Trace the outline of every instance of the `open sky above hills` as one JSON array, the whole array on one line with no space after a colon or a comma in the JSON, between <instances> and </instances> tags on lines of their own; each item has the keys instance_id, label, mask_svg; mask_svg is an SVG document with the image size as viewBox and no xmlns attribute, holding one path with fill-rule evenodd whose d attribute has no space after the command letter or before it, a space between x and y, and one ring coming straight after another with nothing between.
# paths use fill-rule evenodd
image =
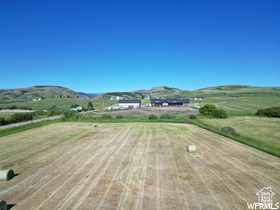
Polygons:
<instances>
[{"instance_id":1,"label":"open sky above hills","mask_svg":"<svg viewBox=\"0 0 280 210\"><path fill-rule=\"evenodd\" d=\"M154 87L163 85L188 90L192 90L207 87L230 84L238 84L258 86L280 86L280 1L276 0L207 0L157 1L153 0L135 1L128 1L120 0L116 1L64 0L50 1L22 0L5 1L1 0L0 8L0 89L8 89L38 85L57 85L67 87L76 91L87 92L98 92L129 91Z\"/></svg>"}]
</instances>

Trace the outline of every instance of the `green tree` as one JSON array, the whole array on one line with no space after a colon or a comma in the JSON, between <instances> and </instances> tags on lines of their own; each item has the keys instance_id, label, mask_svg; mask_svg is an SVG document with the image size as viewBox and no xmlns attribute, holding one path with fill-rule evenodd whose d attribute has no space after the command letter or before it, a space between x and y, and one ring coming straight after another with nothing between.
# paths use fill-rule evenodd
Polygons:
<instances>
[{"instance_id":1,"label":"green tree","mask_svg":"<svg viewBox=\"0 0 280 210\"><path fill-rule=\"evenodd\" d=\"M91 101L89 101L87 107L89 110L93 110L93 105Z\"/></svg>"},{"instance_id":2,"label":"green tree","mask_svg":"<svg viewBox=\"0 0 280 210\"><path fill-rule=\"evenodd\" d=\"M215 109L214 111L213 109L212 115L213 117L218 118L227 118L228 116L227 112L225 110L221 109Z\"/></svg>"},{"instance_id":3,"label":"green tree","mask_svg":"<svg viewBox=\"0 0 280 210\"><path fill-rule=\"evenodd\" d=\"M200 114L203 115L208 116L212 115L212 112L217 109L215 105L209 104L207 104L203 106L199 109Z\"/></svg>"}]
</instances>

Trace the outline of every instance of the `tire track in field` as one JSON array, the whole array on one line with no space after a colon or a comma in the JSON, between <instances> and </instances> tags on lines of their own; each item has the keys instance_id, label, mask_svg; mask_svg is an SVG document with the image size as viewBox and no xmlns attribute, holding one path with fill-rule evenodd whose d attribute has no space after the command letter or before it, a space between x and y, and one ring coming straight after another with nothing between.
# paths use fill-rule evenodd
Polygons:
<instances>
[{"instance_id":1,"label":"tire track in field","mask_svg":"<svg viewBox=\"0 0 280 210\"><path fill-rule=\"evenodd\" d=\"M71 156L71 159L67 159L68 161L67 162L63 162L63 159L58 158L47 166L44 171L39 171L42 175L41 177L40 174L39 174L40 179L35 182L33 181L32 180L33 184L28 184L26 188L28 188L22 193L19 194L22 195L23 193L28 194L30 194L30 192L27 192L31 189L34 188L34 182L37 186L37 184L46 180L48 181L46 182L44 182L44 184L37 187L38 189L34 191L31 197L29 195L29 197L25 198L25 200L18 203L17 204L17 205L22 204L26 202L32 197L35 196L38 191L46 186L48 186L52 181L57 179L57 177L62 176L63 176L63 173L57 175L57 176L53 176L52 178L48 180L48 177L55 173L58 170L53 170L52 166L53 168L54 163L58 162L62 162L62 164L60 164L60 169L71 169L71 167L75 168L75 165L71 164L71 162L76 160L76 156L72 155L74 156ZM80 157L80 159L86 154L84 150L79 151L81 152L76 153L76 150L78 150L81 148L85 148L88 150L91 148L85 146L89 142L84 142L86 143L82 144L78 147L72 150L68 150L68 154L73 153L77 155L82 154ZM33 174L32 176L27 179L31 179L33 178L31 177L38 176L38 174ZM21 181L22 182L26 182L26 178L25 180ZM65 156L64 155L64 159L66 159ZM66 164L70 164L70 167L68 165ZM47 174L46 171L49 171ZM79 137L74 137L77 138Z\"/></svg>"},{"instance_id":2,"label":"tire track in field","mask_svg":"<svg viewBox=\"0 0 280 210\"><path fill-rule=\"evenodd\" d=\"M207 181L207 177L205 176L203 170L201 173L195 166L197 165L195 164L189 160L188 161L187 154L186 155L185 153L184 158L186 161L191 167L195 172L195 173L199 179L204 185L206 189L211 195L215 202L216 206L218 206L219 209L223 209L223 207L220 203L220 201L217 197L213 192L212 188ZM166 130L171 130L167 128L166 128ZM189 187L191 187L193 189L190 184Z\"/></svg>"},{"instance_id":3,"label":"tire track in field","mask_svg":"<svg viewBox=\"0 0 280 210\"><path fill-rule=\"evenodd\" d=\"M244 200L242 196L241 198L240 195L239 191L234 190L234 186L238 185L242 191L246 192L248 194L249 192L245 190L244 189L239 183L235 181L232 184L233 187L230 187L226 178L225 180L225 176L229 177L228 174L223 173L225 172L219 172L222 174L217 174L214 170L209 167L209 165L213 166L214 167L217 169L220 169L213 164L217 158L218 157L212 158L212 156L211 149L208 148L212 147L211 145L207 143L208 146L207 147L202 145L200 145L200 147L205 149L209 154L208 153L207 159L200 155L201 161L195 155L194 157L200 164L206 162L210 165L204 164L220 181L220 183L224 183L222 184L227 186L226 187L234 193L238 198L237 200ZM183 146L187 146L183 143L185 142L180 141L180 142ZM232 194L228 194L227 192L229 191L225 191L231 198L232 196ZM192 135L193 138L193 140L198 137ZM247 180L243 180L245 181L243 182L248 184ZM185 158L187 155L186 153ZM215 149L215 147L212 148ZM231 180L233 180L232 177ZM245 203L247 202L245 201L244 201ZM191 137L191 134L189 134L190 135ZM210 153L209 151L210 149ZM212 161L209 161L210 160Z\"/></svg>"},{"instance_id":4,"label":"tire track in field","mask_svg":"<svg viewBox=\"0 0 280 210\"><path fill-rule=\"evenodd\" d=\"M137 146L133 152L130 157L131 166L128 166L122 171L121 176L120 182L124 187L124 189L120 197L119 203L117 208L120 209L124 207L126 199L127 201L128 199L129 194L132 190L132 189L126 185L132 185L133 182L136 185L134 186L138 186L138 184L137 182L133 180L134 176L140 172L142 164L141 163L141 158L144 152L144 147L141 147L142 142L142 138L140 136ZM124 184L123 178L122 178L125 171L129 169L130 167L130 170L127 176L125 183ZM143 135L146 133L146 125L144 128ZM140 150L139 148L140 146Z\"/></svg>"},{"instance_id":5,"label":"tire track in field","mask_svg":"<svg viewBox=\"0 0 280 210\"><path fill-rule=\"evenodd\" d=\"M77 208L81 205L91 192L101 178L106 172L109 167L115 158L112 154L106 162L104 167L102 167L102 169L98 176L92 178L94 178L93 180L89 179L85 180L86 179L81 180L72 190L69 195L68 193L68 198L65 200L60 204L58 206L59 209L64 208L68 208L68 206L72 203L69 203L70 200L74 200L75 197L81 192L83 188L85 188L80 198L73 204L73 208ZM127 132L123 133L123 134L120 141L121 141L123 137L125 139L115 148L115 152L110 152L116 154L114 155L118 155L128 140L135 129L135 125L134 125L132 130L130 130L130 126L128 129L127 127ZM93 168L90 172L90 174L100 168L101 164L98 166ZM129 129L130 134L127 134L127 133ZM101 159L105 159L104 155Z\"/></svg>"},{"instance_id":6,"label":"tire track in field","mask_svg":"<svg viewBox=\"0 0 280 210\"><path fill-rule=\"evenodd\" d=\"M117 171L116 169L115 174L111 180L111 181L105 192L99 202L99 204L97 208L95 209L101 209L106 199L111 191L113 184L114 183L118 181L118 179L122 165L122 164L127 157L130 152L130 156L129 159L131 159L133 154L134 156L135 154L135 149L136 149L138 144L141 139L142 138L137 138L141 131L140 129L137 136L133 139L133 141L130 146L121 160L119 165L118 166ZM124 171L130 167L125 167ZM127 187L126 186L123 182L123 187ZM136 140L136 144L135 142Z\"/></svg>"},{"instance_id":7,"label":"tire track in field","mask_svg":"<svg viewBox=\"0 0 280 210\"><path fill-rule=\"evenodd\" d=\"M177 145L176 143L173 149L172 150L172 155L173 167L175 168L176 174L180 174L184 173L181 169L178 168L175 160L176 159L178 163L178 165L183 165L183 163L181 163L180 157L175 158L175 156L179 156L179 154L178 153L174 154L174 148L178 151L179 150L180 152L180 148L178 147L178 143ZM200 209L201 209L201 206L197 199L196 193L192 186L190 184L186 179L185 182L190 190L191 193L193 197L194 203L195 203L197 208ZM177 142L177 138L174 138L172 134L172 132L167 132L171 130L166 126L162 126L162 130L164 130L165 131L167 136L168 136L168 141L170 142L169 138L170 139L175 143ZM184 198L186 197L186 194L183 188L181 186L181 191ZM189 205L187 200L185 198L185 203L187 203L187 209L191 209ZM181 180L176 176L178 183L181 183ZM181 207L185 207L185 205L184 205Z\"/></svg>"},{"instance_id":8,"label":"tire track in field","mask_svg":"<svg viewBox=\"0 0 280 210\"><path fill-rule=\"evenodd\" d=\"M168 128L163 128L166 126L161 126L162 130L165 134L165 136L167 136L166 140L168 143L168 153L171 160L170 160L174 170L176 174L179 174L179 171L177 166L176 163L173 150L171 149L172 145L169 139L170 135L168 131L167 133ZM178 184L182 182L178 179L177 175L176 178L176 182L173 183L176 185L176 192L179 188L179 192L177 192L176 193L178 196L179 200L182 207L185 208L185 206L188 210L190 208L189 205L188 201L187 201L185 192L182 187L183 186Z\"/></svg>"},{"instance_id":9,"label":"tire track in field","mask_svg":"<svg viewBox=\"0 0 280 210\"><path fill-rule=\"evenodd\" d=\"M65 141L67 141L68 137L66 139L65 137L57 138L55 142L54 143L50 137L44 138L43 136L39 142L38 143L37 139L29 141L29 143L23 146L22 143L23 142L19 142L17 149L13 150L10 150L4 154L2 153L1 152L0 159L5 159L2 163L4 164L8 164L10 161L14 162L17 160L21 160L23 161L37 154L45 151L51 148L63 143ZM15 154L13 155L8 155L10 154ZM9 156L7 157L5 158L5 156ZM63 142L60 141L63 140Z\"/></svg>"},{"instance_id":10,"label":"tire track in field","mask_svg":"<svg viewBox=\"0 0 280 210\"><path fill-rule=\"evenodd\" d=\"M49 175L51 173L47 173L47 175L44 171L46 170L42 171L41 171L34 173L27 178L21 181L14 186L15 189L19 187L23 187L24 183L24 182L28 182L24 185L29 185L33 182L35 181L32 181L33 177L38 176L38 172L40 176L38 177L41 177L40 180L45 177ZM59 158L54 161L50 163L48 164L50 165L45 166L45 169L51 167L51 163L52 164L56 162L61 161L60 158ZM29 171L31 171L35 169L33 168L37 168L38 163L34 163L33 167L28 170ZM73 152L78 149L78 147L74 148L76 149L70 150L65 154L66 157L66 154ZM73 139L75 139L79 138L79 136L78 136ZM24 174L27 174L27 172L24 172ZM82 145L78 146L81 147L82 147ZM55 152L52 153L56 153L56 149ZM37 180L36 182L38 182ZM1 191L0 193L1 195ZM41 174L43 175L40 175Z\"/></svg>"},{"instance_id":11,"label":"tire track in field","mask_svg":"<svg viewBox=\"0 0 280 210\"><path fill-rule=\"evenodd\" d=\"M219 152L221 154L225 155L228 159L232 161L233 163L229 162L231 161L226 161L238 170L242 171L245 174L253 174L258 177L258 181L269 181L271 185L271 183L272 183L280 188L280 186L275 180L271 179L271 177L267 175L262 173L258 170L247 167L247 164L241 161L237 158L229 156L228 153L227 153L220 149L212 146L211 144L206 141L203 143L206 144L210 147L215 151ZM199 138L195 136L194 136L194 138ZM262 183L265 185L268 183ZM206 136L207 136L205 133L203 134ZM212 139L215 139L213 136ZM246 145L243 146L246 147ZM209 136L211 137L210 134ZM234 163L236 164L233 164Z\"/></svg>"},{"instance_id":12,"label":"tire track in field","mask_svg":"<svg viewBox=\"0 0 280 210\"><path fill-rule=\"evenodd\" d=\"M145 186L147 171L147 167L149 155L150 145L152 137L152 132L150 128L148 139L145 147L143 161L143 166L144 168L142 170L142 178L140 180L140 195L138 191L138 194L135 207L137 209L142 209L143 205L143 201Z\"/></svg>"},{"instance_id":13,"label":"tire track in field","mask_svg":"<svg viewBox=\"0 0 280 210\"><path fill-rule=\"evenodd\" d=\"M21 152L24 147L29 148L30 148L30 144L34 143L35 144L39 143L40 142L45 142L45 139L47 139L51 140L51 136L45 136L41 133L37 135L35 132L33 139L30 140L30 136L26 135L28 136L25 137L21 139L16 139L11 142L9 139L8 144L15 142L13 143L15 144L12 148L10 145L7 149L1 150L1 155L12 152L17 153L14 151L18 151L15 149L20 149ZM65 132L69 131L71 129L66 129ZM7 144L5 141L3 145ZM38 139L41 140L43 141L38 141ZM23 141L22 139L23 139L25 140ZM1 144L1 147L3 148ZM3 138L5 138L4 136Z\"/></svg>"},{"instance_id":14,"label":"tire track in field","mask_svg":"<svg viewBox=\"0 0 280 210\"><path fill-rule=\"evenodd\" d=\"M55 189L49 197L45 201L40 204L40 207L49 200L56 194L65 187L67 187L67 185L74 177L78 175L82 172L86 165L87 165L97 156L101 153L105 152L104 156L105 158L107 153L108 155L108 151L104 151L106 147L114 141L115 141L117 137L121 132L122 130L115 134L111 140L107 142L103 145L101 147L94 155L90 155L92 154L91 150L95 150L95 145L97 145L93 142L91 142L91 145L88 145L88 142L85 142L82 148L84 148L77 154L72 158L76 165L72 165L72 161L67 161L65 164L64 168L68 169L68 171L71 171L71 168L75 169L75 172L66 180L64 180L63 184L59 183L59 187ZM84 159L88 160L81 165L78 164ZM96 143L98 144L102 144L102 140ZM86 178L83 174L83 178L82 181ZM78 169L77 168L76 166L77 165L79 165ZM88 159L87 156L91 156ZM68 164L69 165L71 166L69 169ZM103 131L101 136L103 136ZM83 155L78 155L81 153ZM110 130L112 129L108 129L106 130ZM77 158L76 156L78 156L78 160ZM60 176L60 175L61 174L57 175ZM57 176L56 179L58 179Z\"/></svg>"},{"instance_id":15,"label":"tire track in field","mask_svg":"<svg viewBox=\"0 0 280 210\"><path fill-rule=\"evenodd\" d=\"M218 169L216 166L211 163L210 159L214 161L211 162L215 162L213 158L212 157L211 149L216 150L217 150L217 148L212 146L210 143L205 142L204 144L207 144L207 147L202 145L199 146L202 147L207 151L211 150L209 151L211 152L207 152L211 155L207 159L202 156L201 157L201 158L203 161L208 163L209 165L206 165L209 170L217 176L220 181L223 181L221 182L239 198L234 200L243 200L246 204L246 202L242 196L240 196L240 191L235 190L235 185L239 186L239 190L240 189L248 195L252 192L247 190L245 190L248 189L253 189L248 187L245 189L245 188L242 186L237 182L230 176L227 174L223 172L221 172L222 176L221 176L218 174L212 169L208 166L211 165L217 169ZM247 175L248 174L246 170L242 170L239 166L237 169ZM244 183L249 184L247 179L243 179L239 176L238 178L244 180ZM194 139L197 138L198 140L198 137L191 134L188 135L191 135ZM227 158L228 157L230 156L227 153L223 152L224 156L225 154ZM231 179L231 183L228 182L228 179L225 179L226 177ZM231 165L237 165L230 162L229 161L227 162ZM219 150L218 148L219 152L221 152L220 148ZM254 186L257 191L257 189L254 185L253 188ZM230 193L229 196L231 196L232 197ZM241 167L244 168L244 166Z\"/></svg>"},{"instance_id":16,"label":"tire track in field","mask_svg":"<svg viewBox=\"0 0 280 210\"><path fill-rule=\"evenodd\" d=\"M157 205L156 206L158 210L163 209L164 209L164 202L162 201L161 188L161 178L159 164L159 136L158 138L159 129L157 125L156 130L156 137L155 137L157 141L156 142L156 185L157 199L157 203L156 201Z\"/></svg>"}]
</instances>

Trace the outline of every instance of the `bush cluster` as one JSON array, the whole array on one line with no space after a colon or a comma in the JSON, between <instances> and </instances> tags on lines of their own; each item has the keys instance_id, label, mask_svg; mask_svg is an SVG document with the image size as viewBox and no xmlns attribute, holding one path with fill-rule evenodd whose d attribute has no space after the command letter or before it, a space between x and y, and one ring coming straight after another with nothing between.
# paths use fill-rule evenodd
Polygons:
<instances>
[{"instance_id":1,"label":"bush cluster","mask_svg":"<svg viewBox=\"0 0 280 210\"><path fill-rule=\"evenodd\" d=\"M209 104L207 104L205 105L199 109L200 114L206 116L212 116L216 118L227 118L228 116L228 115L225 110L221 109L217 109L215 105Z\"/></svg>"},{"instance_id":2,"label":"bush cluster","mask_svg":"<svg viewBox=\"0 0 280 210\"><path fill-rule=\"evenodd\" d=\"M276 107L275 107L264 109L259 109L255 114L260 116L275 117L280 118L280 106Z\"/></svg>"},{"instance_id":3,"label":"bush cluster","mask_svg":"<svg viewBox=\"0 0 280 210\"><path fill-rule=\"evenodd\" d=\"M165 113L160 115L160 119L172 119L176 117L167 113Z\"/></svg>"},{"instance_id":4,"label":"bush cluster","mask_svg":"<svg viewBox=\"0 0 280 210\"><path fill-rule=\"evenodd\" d=\"M191 120L197 119L197 116L193 114L190 114L189 117L189 119L193 119Z\"/></svg>"},{"instance_id":5,"label":"bush cluster","mask_svg":"<svg viewBox=\"0 0 280 210\"><path fill-rule=\"evenodd\" d=\"M157 120L158 118L158 116L154 114L150 114L148 117L149 120Z\"/></svg>"},{"instance_id":6,"label":"bush cluster","mask_svg":"<svg viewBox=\"0 0 280 210\"><path fill-rule=\"evenodd\" d=\"M15 105L9 105L11 106L1 107L0 106L0 110L4 109L8 109L12 110L16 109L27 110L34 110L30 107L24 106L19 106L19 107Z\"/></svg>"},{"instance_id":7,"label":"bush cluster","mask_svg":"<svg viewBox=\"0 0 280 210\"><path fill-rule=\"evenodd\" d=\"M227 133L230 134L236 134L236 130L233 128L229 126L225 126L227 127L223 127L221 130L221 132Z\"/></svg>"},{"instance_id":8,"label":"bush cluster","mask_svg":"<svg viewBox=\"0 0 280 210\"><path fill-rule=\"evenodd\" d=\"M102 116L103 119L109 119L109 121L112 117L112 115L108 113L104 113Z\"/></svg>"},{"instance_id":9,"label":"bush cluster","mask_svg":"<svg viewBox=\"0 0 280 210\"><path fill-rule=\"evenodd\" d=\"M0 120L0 125L5 125L13 123L23 122L24 121L28 121L33 119L33 115L30 113L16 113L12 115L11 116L7 121L5 118L1 117Z\"/></svg>"}]
</instances>

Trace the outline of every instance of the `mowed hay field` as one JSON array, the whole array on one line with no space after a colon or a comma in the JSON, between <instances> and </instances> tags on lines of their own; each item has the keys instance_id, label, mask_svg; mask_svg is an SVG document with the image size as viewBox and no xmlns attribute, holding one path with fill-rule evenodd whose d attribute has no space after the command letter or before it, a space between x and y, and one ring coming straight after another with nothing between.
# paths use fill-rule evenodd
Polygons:
<instances>
[{"instance_id":1,"label":"mowed hay field","mask_svg":"<svg viewBox=\"0 0 280 210\"><path fill-rule=\"evenodd\" d=\"M280 162L278 158L242 144L192 125L186 124L156 123L134 123L98 124L98 127L93 127L88 123L57 123L0 138L0 169L11 168L18 174L15 178L9 181L0 181L0 199L5 201L9 204L16 204L12 209L247 209L247 203L253 203L258 202L256 193L265 187L271 187L274 194L273 201L280 202ZM197 153L186 153L186 147L191 144L197 147Z\"/></svg>"}]
</instances>

